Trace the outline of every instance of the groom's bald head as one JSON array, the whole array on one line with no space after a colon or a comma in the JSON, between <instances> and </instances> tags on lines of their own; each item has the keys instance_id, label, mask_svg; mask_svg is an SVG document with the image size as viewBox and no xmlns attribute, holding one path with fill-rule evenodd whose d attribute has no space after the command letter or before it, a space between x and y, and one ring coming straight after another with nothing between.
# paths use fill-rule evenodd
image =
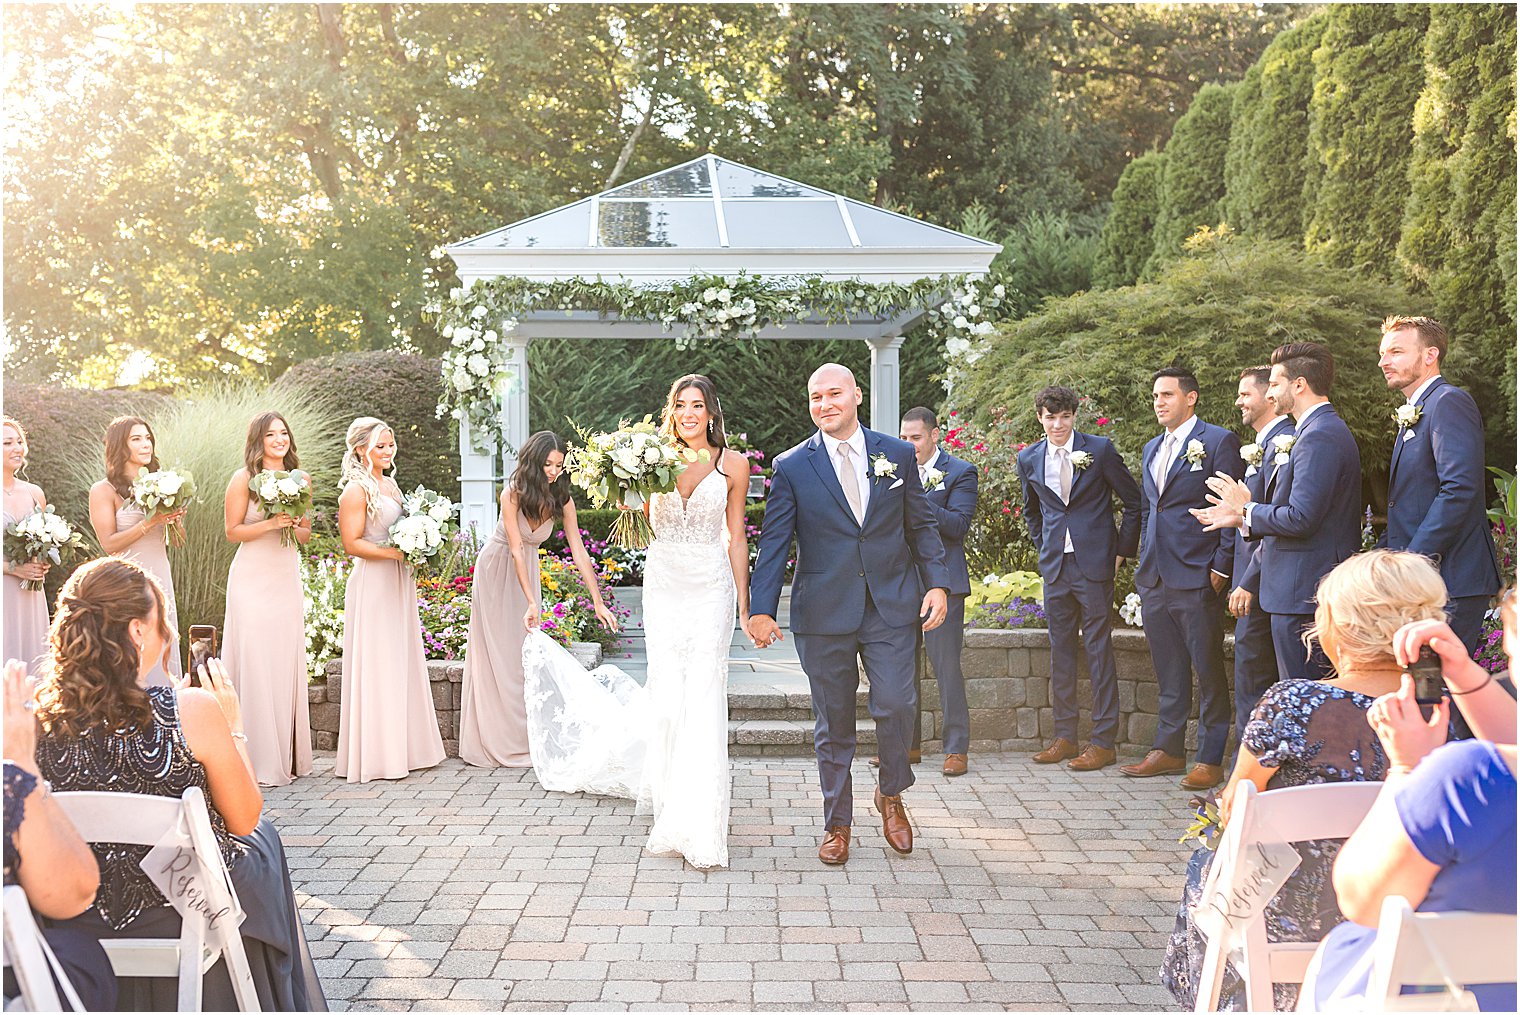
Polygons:
<instances>
[{"instance_id":1,"label":"groom's bald head","mask_svg":"<svg viewBox=\"0 0 1520 1015\"><path fill-rule=\"evenodd\" d=\"M808 387L810 412L815 422L824 433L837 439L848 439L858 426L858 409L863 397L853 374L847 367L836 363L828 363L817 368L810 377Z\"/></svg>"}]
</instances>

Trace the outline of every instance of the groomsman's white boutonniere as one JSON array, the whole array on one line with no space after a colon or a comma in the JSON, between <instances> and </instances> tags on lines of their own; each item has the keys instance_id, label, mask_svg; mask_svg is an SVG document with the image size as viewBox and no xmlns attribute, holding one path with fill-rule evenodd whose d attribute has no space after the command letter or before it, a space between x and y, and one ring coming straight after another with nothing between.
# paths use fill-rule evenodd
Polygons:
<instances>
[{"instance_id":1,"label":"groomsman's white boutonniere","mask_svg":"<svg viewBox=\"0 0 1520 1015\"><path fill-rule=\"evenodd\" d=\"M879 453L871 457L872 474L875 478L890 477L896 477L896 464L890 461L884 453Z\"/></svg>"},{"instance_id":2,"label":"groomsman's white boutonniere","mask_svg":"<svg viewBox=\"0 0 1520 1015\"><path fill-rule=\"evenodd\" d=\"M1093 457L1090 453L1082 451L1075 451L1070 456L1070 461L1073 468L1078 471L1084 470L1091 465L1093 461Z\"/></svg>"},{"instance_id":3,"label":"groomsman's white boutonniere","mask_svg":"<svg viewBox=\"0 0 1520 1015\"><path fill-rule=\"evenodd\" d=\"M1288 463L1291 450L1296 443L1297 435L1283 435L1276 438L1274 442L1276 450L1274 456L1274 464L1280 466Z\"/></svg>"},{"instance_id":4,"label":"groomsman's white boutonniere","mask_svg":"<svg viewBox=\"0 0 1520 1015\"><path fill-rule=\"evenodd\" d=\"M1406 403L1395 410L1392 417L1401 433L1404 440L1410 439L1413 435L1412 428L1420 419L1422 415L1422 406Z\"/></svg>"},{"instance_id":5,"label":"groomsman's white boutonniere","mask_svg":"<svg viewBox=\"0 0 1520 1015\"><path fill-rule=\"evenodd\" d=\"M1261 466L1264 455L1264 451L1259 443L1245 444L1240 448L1240 456L1247 465L1246 476L1248 477L1256 474Z\"/></svg>"},{"instance_id":6,"label":"groomsman's white boutonniere","mask_svg":"<svg viewBox=\"0 0 1520 1015\"><path fill-rule=\"evenodd\" d=\"M924 476L923 487L926 492L936 489L943 483L945 473L932 467L926 467L924 471Z\"/></svg>"},{"instance_id":7,"label":"groomsman's white boutonniere","mask_svg":"<svg viewBox=\"0 0 1520 1015\"><path fill-rule=\"evenodd\" d=\"M1206 454L1205 444L1200 439L1193 439L1188 441L1183 454L1186 461L1192 465L1191 471L1198 471L1202 468L1201 464Z\"/></svg>"}]
</instances>

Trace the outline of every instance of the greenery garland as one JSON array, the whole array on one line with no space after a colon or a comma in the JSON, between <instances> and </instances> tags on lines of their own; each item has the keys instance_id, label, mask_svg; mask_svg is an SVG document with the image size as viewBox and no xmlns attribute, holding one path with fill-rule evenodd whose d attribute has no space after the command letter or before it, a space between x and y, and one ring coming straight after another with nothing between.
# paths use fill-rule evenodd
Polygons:
<instances>
[{"instance_id":1,"label":"greenery garland","mask_svg":"<svg viewBox=\"0 0 1520 1015\"><path fill-rule=\"evenodd\" d=\"M1010 296L1003 284L986 285L964 275L920 279L910 283L874 283L793 276L762 277L740 272L737 276L699 275L665 287L575 278L550 283L507 276L476 280L469 288L455 287L444 301L426 309L450 344L442 358L443 386L436 413L468 422L479 447L489 440L504 444L499 411L500 399L518 383L507 337L527 314L542 310L589 311L607 317L663 323L683 348L702 342L752 340L762 329L806 317L830 324L847 324L864 318L880 318L914 308L925 308L928 319L920 326L942 338L951 357L962 356L976 338L991 332Z\"/></svg>"}]
</instances>

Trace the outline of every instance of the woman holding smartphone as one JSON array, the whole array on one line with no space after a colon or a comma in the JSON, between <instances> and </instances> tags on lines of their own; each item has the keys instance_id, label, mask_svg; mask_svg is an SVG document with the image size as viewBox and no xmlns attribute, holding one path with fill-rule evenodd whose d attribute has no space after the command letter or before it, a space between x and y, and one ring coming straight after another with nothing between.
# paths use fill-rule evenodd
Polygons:
<instances>
[{"instance_id":1,"label":"woman holding smartphone","mask_svg":"<svg viewBox=\"0 0 1520 1015\"><path fill-rule=\"evenodd\" d=\"M252 419L245 442L244 466L232 474L224 497L224 528L227 539L239 545L228 575L224 656L241 700L250 757L258 784L278 787L310 772L312 763L302 591L297 544L305 544L311 536L311 518L279 514L266 517L248 483L262 471L290 471L300 467L295 440L283 416L270 410Z\"/></svg>"}]
</instances>

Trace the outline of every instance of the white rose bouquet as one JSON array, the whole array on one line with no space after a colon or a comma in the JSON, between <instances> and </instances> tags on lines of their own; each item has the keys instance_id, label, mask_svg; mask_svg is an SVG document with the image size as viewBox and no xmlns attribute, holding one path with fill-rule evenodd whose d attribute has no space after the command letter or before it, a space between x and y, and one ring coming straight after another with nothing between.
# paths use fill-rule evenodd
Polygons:
<instances>
[{"instance_id":1,"label":"white rose bouquet","mask_svg":"<svg viewBox=\"0 0 1520 1015\"><path fill-rule=\"evenodd\" d=\"M3 540L3 552L6 560L18 564L44 560L54 565L62 564L64 551L72 553L84 550L84 539L82 534L54 511L50 505L32 512L6 527ZM23 579L20 586L27 591L42 591L43 580Z\"/></svg>"},{"instance_id":2,"label":"white rose bouquet","mask_svg":"<svg viewBox=\"0 0 1520 1015\"><path fill-rule=\"evenodd\" d=\"M300 469L287 471L263 470L251 478L248 485L251 493L257 500L261 510L268 519L285 513L298 520L313 509L312 484L310 476ZM290 529L281 529L281 545L290 545L292 537Z\"/></svg>"},{"instance_id":3,"label":"white rose bouquet","mask_svg":"<svg viewBox=\"0 0 1520 1015\"><path fill-rule=\"evenodd\" d=\"M619 512L608 541L625 548L640 549L648 546L653 533L641 507L655 493L669 493L675 489L676 479L689 463L710 458L706 452L699 454L681 446L673 435L660 433L649 415L637 424L621 421L618 429L609 433L591 433L575 427L584 444L571 447L566 463L573 484L587 493L599 509L616 503L632 510Z\"/></svg>"},{"instance_id":4,"label":"white rose bouquet","mask_svg":"<svg viewBox=\"0 0 1520 1015\"><path fill-rule=\"evenodd\" d=\"M187 470L162 469L151 473L144 467L140 469L137 479L133 481L131 488L131 498L149 518L187 508L194 498L195 486L191 473ZM166 544L172 539L182 540L182 533L174 526L165 526Z\"/></svg>"},{"instance_id":5,"label":"white rose bouquet","mask_svg":"<svg viewBox=\"0 0 1520 1015\"><path fill-rule=\"evenodd\" d=\"M389 530L388 543L402 551L408 564L415 568L423 568L439 554L457 528L453 520L458 507L447 498L435 492L420 486L403 498L403 514Z\"/></svg>"}]
</instances>

